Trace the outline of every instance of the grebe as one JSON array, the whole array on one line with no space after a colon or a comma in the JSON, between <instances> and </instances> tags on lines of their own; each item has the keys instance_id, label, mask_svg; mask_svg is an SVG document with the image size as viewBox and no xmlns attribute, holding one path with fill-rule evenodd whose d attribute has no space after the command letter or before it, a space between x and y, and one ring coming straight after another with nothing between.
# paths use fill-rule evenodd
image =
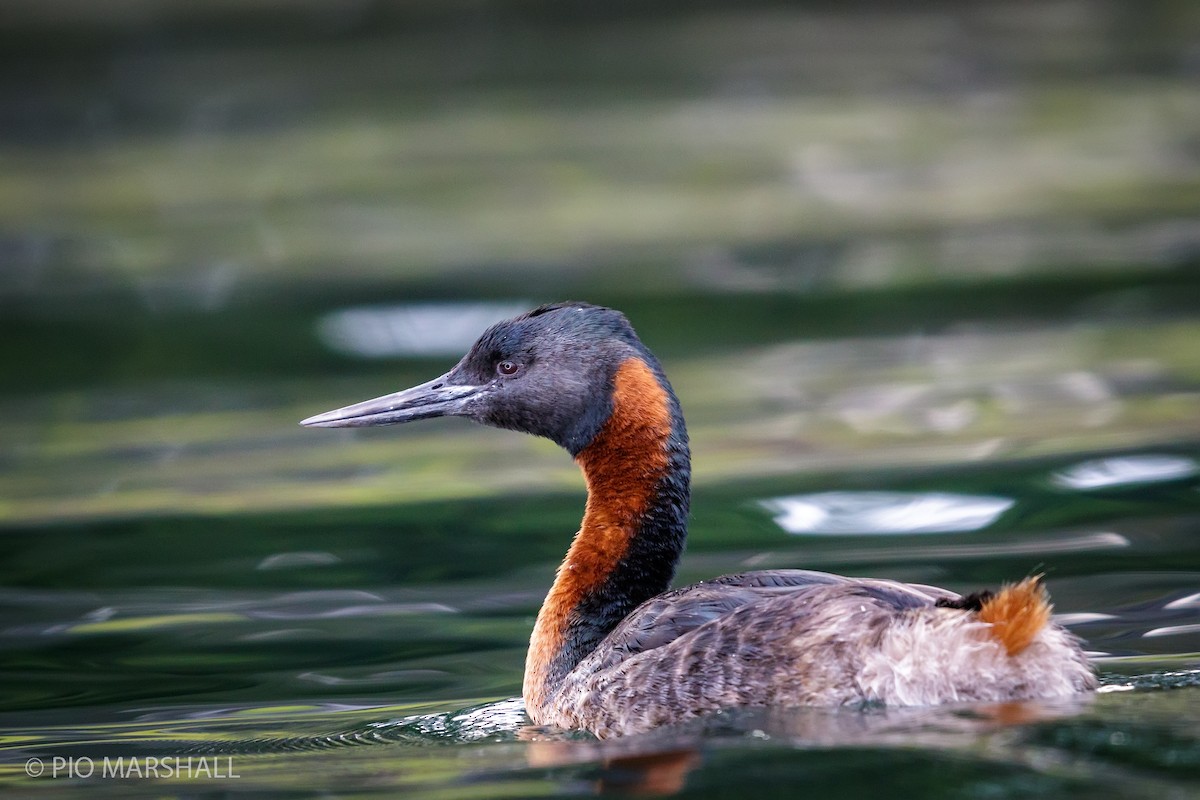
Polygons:
<instances>
[{"instance_id":1,"label":"grebe","mask_svg":"<svg viewBox=\"0 0 1200 800\"><path fill-rule=\"evenodd\" d=\"M1050 621L1050 604L1038 578L967 597L935 587L787 569L729 575L667 592L685 543L690 493L690 452L680 405L660 365L619 311L583 303L568 302L543 306L489 328L449 373L413 388L311 417L300 424L318 427L352 427L394 424L442 416L464 416L483 424L547 437L569 451L583 471L588 491L584 518L535 621L525 667L522 697L533 723L588 731L600 737L633 733L719 709L748 706L836 705L866 703L917 705L1067 696L1093 688L1096 680L1076 637Z\"/></svg>"}]
</instances>

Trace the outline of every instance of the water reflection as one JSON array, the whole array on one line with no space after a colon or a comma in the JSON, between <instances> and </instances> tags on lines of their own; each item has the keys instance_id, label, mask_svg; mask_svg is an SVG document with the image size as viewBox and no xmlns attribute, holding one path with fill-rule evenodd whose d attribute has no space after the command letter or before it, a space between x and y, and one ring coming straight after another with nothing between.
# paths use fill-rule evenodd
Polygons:
<instances>
[{"instance_id":1,"label":"water reflection","mask_svg":"<svg viewBox=\"0 0 1200 800\"><path fill-rule=\"evenodd\" d=\"M371 592L355 590L319 590L277 593L215 592L204 590L163 590L123 594L106 593L107 603L83 611L79 606L96 603L96 595L55 592L27 592L19 599L27 617L38 606L55 617L54 621L39 624L30 622L0 629L0 635L15 636L77 634L117 634L180 626L220 626L232 623L259 624L281 621L368 620L372 618L459 614L461 610L444 602L400 599L395 592ZM272 627L260 634L282 633Z\"/></svg>"},{"instance_id":2,"label":"water reflection","mask_svg":"<svg viewBox=\"0 0 1200 800\"><path fill-rule=\"evenodd\" d=\"M1200 593L1195 593L1169 602L1163 607L1166 609L1177 609L1200 608Z\"/></svg>"},{"instance_id":3,"label":"water reflection","mask_svg":"<svg viewBox=\"0 0 1200 800\"><path fill-rule=\"evenodd\" d=\"M320 340L333 351L362 358L379 358L403 356L459 356L471 346L482 331L495 323L523 312L533 305L527 301L506 302L457 302L358 307L329 312L317 321L317 330Z\"/></svg>"},{"instance_id":4,"label":"water reflection","mask_svg":"<svg viewBox=\"0 0 1200 800\"><path fill-rule=\"evenodd\" d=\"M1166 626L1149 630L1142 635L1147 638L1180 635L1192 633L1200 633L1200 623L1195 623L1191 624Z\"/></svg>"},{"instance_id":5,"label":"water reflection","mask_svg":"<svg viewBox=\"0 0 1200 800\"><path fill-rule=\"evenodd\" d=\"M255 569L262 571L299 568L315 566L326 566L340 563L343 559L332 553L321 551L303 551L301 552L288 552L273 554L261 560Z\"/></svg>"},{"instance_id":6,"label":"water reflection","mask_svg":"<svg viewBox=\"0 0 1200 800\"><path fill-rule=\"evenodd\" d=\"M1005 497L964 495L938 492L915 493L895 492L824 492L820 493L773 498L761 501L762 506L775 514L774 522L789 533L826 534L873 534L932 533L979 530L994 522L1016 502Z\"/></svg>"},{"instance_id":7,"label":"water reflection","mask_svg":"<svg viewBox=\"0 0 1200 800\"><path fill-rule=\"evenodd\" d=\"M1166 482L1184 479L1200 474L1200 462L1185 456L1159 454L1137 454L1096 459L1082 462L1054 474L1053 481L1059 486L1084 491L1136 484Z\"/></svg>"}]
</instances>

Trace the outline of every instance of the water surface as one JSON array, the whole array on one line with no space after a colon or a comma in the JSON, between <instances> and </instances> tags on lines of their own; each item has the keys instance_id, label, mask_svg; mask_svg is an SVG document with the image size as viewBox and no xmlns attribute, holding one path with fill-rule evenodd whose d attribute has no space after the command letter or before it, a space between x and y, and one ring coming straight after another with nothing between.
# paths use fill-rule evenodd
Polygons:
<instances>
[{"instance_id":1,"label":"water surface","mask_svg":"<svg viewBox=\"0 0 1200 800\"><path fill-rule=\"evenodd\" d=\"M584 6L556 3L62 3L16 3L0 36L0 641L0 787L17 797L314 796L523 797L640 791L687 796L1004 797L1191 797L1200 773L1200 163L1194 9L1179 3L915 4L873 11L762 2ZM440 375L492 316L567 297L620 307L662 360L684 404L695 454L694 514L679 583L755 568L802 567L978 590L1044 572L1061 621L1083 638L1102 679L1099 693L1065 701L924 709L781 709L735 712L617 742L529 727L516 697L531 623L583 509L583 483L570 459L548 443L455 420L360 432L300 429L298 419Z\"/></svg>"}]
</instances>

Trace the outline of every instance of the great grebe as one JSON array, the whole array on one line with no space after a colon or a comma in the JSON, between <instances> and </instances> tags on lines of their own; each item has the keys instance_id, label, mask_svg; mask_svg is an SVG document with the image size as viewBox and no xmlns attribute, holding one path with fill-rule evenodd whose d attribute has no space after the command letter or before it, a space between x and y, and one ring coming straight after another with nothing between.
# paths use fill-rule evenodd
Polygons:
<instances>
[{"instance_id":1,"label":"great grebe","mask_svg":"<svg viewBox=\"0 0 1200 800\"><path fill-rule=\"evenodd\" d=\"M451 415L549 438L569 451L584 472L588 493L584 518L538 615L526 659L523 695L529 717L536 724L588 730L601 737L637 732L719 709L753 706L841 705L863 703L914 705L1058 697L1093 689L1096 680L1076 637L1050 621L1050 604L1038 578L968 597L934 587L800 570L772 570L729 575L667 592L686 540L691 456L679 403L660 365L619 311L570 301L543 306L489 328L449 373L413 388L311 417L301 424L316 427L351 427L393 424Z\"/></svg>"}]
</instances>

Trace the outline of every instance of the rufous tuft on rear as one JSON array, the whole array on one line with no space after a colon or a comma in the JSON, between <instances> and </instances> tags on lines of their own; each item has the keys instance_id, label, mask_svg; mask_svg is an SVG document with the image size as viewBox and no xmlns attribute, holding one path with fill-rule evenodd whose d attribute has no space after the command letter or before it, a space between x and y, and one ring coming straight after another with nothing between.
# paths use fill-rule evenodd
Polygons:
<instances>
[{"instance_id":1,"label":"rufous tuft on rear","mask_svg":"<svg viewBox=\"0 0 1200 800\"><path fill-rule=\"evenodd\" d=\"M1041 581L1041 574L1024 579L1016 584L1007 585L983 603L978 615L979 620L991 624L990 635L1003 645L1009 656L1015 656L1026 650L1039 633L1050 621L1052 606L1049 602L1047 593Z\"/></svg>"}]
</instances>

